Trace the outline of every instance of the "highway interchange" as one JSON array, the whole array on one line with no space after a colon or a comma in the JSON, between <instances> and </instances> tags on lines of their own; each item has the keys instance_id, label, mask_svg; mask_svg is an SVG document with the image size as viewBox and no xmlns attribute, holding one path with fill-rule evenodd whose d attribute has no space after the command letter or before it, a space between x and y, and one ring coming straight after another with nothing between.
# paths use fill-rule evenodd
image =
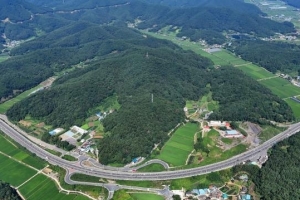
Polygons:
<instances>
[{"instance_id":1,"label":"highway interchange","mask_svg":"<svg viewBox=\"0 0 300 200\"><path fill-rule=\"evenodd\" d=\"M224 161L212 164L206 166L198 167L190 169L183 169L174 171L152 172L142 172L144 173L134 172L109 170L101 167L97 168L89 168L81 165L76 162L71 162L63 159L48 152L31 141L21 134L5 120L1 118L0 121L0 130L31 152L35 154L39 157L46 160L53 165L57 165L61 167L69 170L76 171L76 173L80 173L103 178L117 180L152 180L150 181L159 180L167 180L183 178L199 175L205 174L216 171L229 168L257 156L261 152L265 151L270 148L276 143L296 133L300 130L300 123L294 124L290 126L287 130L277 135L259 146L241 154Z\"/></svg>"}]
</instances>

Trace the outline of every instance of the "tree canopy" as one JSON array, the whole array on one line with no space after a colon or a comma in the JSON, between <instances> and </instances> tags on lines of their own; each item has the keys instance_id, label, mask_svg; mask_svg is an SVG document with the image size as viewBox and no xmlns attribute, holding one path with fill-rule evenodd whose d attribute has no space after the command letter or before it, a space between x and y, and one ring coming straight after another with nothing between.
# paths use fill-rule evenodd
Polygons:
<instances>
[{"instance_id":1,"label":"tree canopy","mask_svg":"<svg viewBox=\"0 0 300 200\"><path fill-rule=\"evenodd\" d=\"M11 188L9 184L4 182L0 181L0 199L3 200L22 200L22 199L18 194L15 189Z\"/></svg>"}]
</instances>

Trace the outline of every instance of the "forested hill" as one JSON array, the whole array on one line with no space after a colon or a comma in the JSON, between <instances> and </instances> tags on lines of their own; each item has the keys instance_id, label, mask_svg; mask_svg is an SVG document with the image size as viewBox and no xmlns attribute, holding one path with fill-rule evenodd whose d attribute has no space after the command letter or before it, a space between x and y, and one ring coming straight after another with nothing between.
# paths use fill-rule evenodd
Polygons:
<instances>
[{"instance_id":1,"label":"forested hill","mask_svg":"<svg viewBox=\"0 0 300 200\"><path fill-rule=\"evenodd\" d=\"M285 2L290 5L295 7L300 8L300 1L298 0L282 0Z\"/></svg>"},{"instance_id":2,"label":"forested hill","mask_svg":"<svg viewBox=\"0 0 300 200\"><path fill-rule=\"evenodd\" d=\"M136 32L125 27L107 27L105 28L93 25L89 23L80 22L70 24L70 25L34 40L31 41L15 49L11 52L12 57L4 62L0 63L0 97L6 97L13 94L13 90L26 90L35 86L49 77L54 75L54 72L59 72L81 62L92 58L110 53L115 50L127 48L117 40L121 38L126 38L129 40L135 38L142 38L142 36Z\"/></svg>"},{"instance_id":3,"label":"forested hill","mask_svg":"<svg viewBox=\"0 0 300 200\"><path fill-rule=\"evenodd\" d=\"M35 0L19 0L15 1L1 0L2 5L0 14L1 20L5 19L10 19L3 22L1 21L0 34L5 33L6 37L13 40L27 39L40 33L47 33L60 28L68 24L72 21L85 21L99 24L120 23L132 22L138 18L143 22L138 26L141 28L151 28L155 31L167 25L175 25L183 28L185 32L186 36L193 37L186 31L197 30L205 31L205 33L200 33L200 36L211 34L220 39L218 43L223 43L221 32L230 30L262 36L270 36L277 32L284 33L295 31L293 25L288 22L280 23L261 17L263 14L255 7L240 0L229 0L199 1L199 6L190 8L188 7L173 8L156 4L150 4L140 0L112 0L108 1L104 0L67 0L63 1L59 0L49 1L43 0L39 1Z\"/></svg>"},{"instance_id":4,"label":"forested hill","mask_svg":"<svg viewBox=\"0 0 300 200\"><path fill-rule=\"evenodd\" d=\"M245 165L233 168L236 171L247 171L255 184L255 192L259 195L261 200L287 199L289 200L300 199L300 189L299 191L300 183L300 167L299 169L300 161L300 133L297 134L277 144L270 150L270 154L268 159L261 169L255 166L249 166Z\"/></svg>"},{"instance_id":5,"label":"forested hill","mask_svg":"<svg viewBox=\"0 0 300 200\"><path fill-rule=\"evenodd\" d=\"M6 113L11 120L18 121L28 115L41 120L56 127L61 126L66 128L75 124L80 126L91 113L88 112L96 107L108 97L116 95L121 106L119 110L110 115L103 121L106 132L110 133L100 142L99 149L100 161L105 164L112 162L128 162L134 157L147 155L156 143L163 143L167 138L167 132L184 120L183 108L187 99L195 100L211 91L215 100L219 101L220 108L212 117L216 119L236 120L240 121L247 120L255 122L262 122L266 119L278 121L288 121L293 119L290 109L287 104L257 82L246 76L239 70L229 66L216 69L212 67L212 62L191 52L186 52L169 42L148 37L144 37L138 33L125 27L116 28L112 26L100 27L84 23L71 25L68 29L55 32L38 40L29 43L15 50L16 58L27 58L28 67L37 62L43 67L43 73L35 73L44 74L46 70L50 75L56 69L62 70L66 67L83 60L94 58L87 67L73 71L59 79L51 89L35 94L15 105ZM68 31L77 30L76 34L68 35ZM10 75L12 83L19 82ZM151 94L155 96L151 104ZM94 33L93 39L88 38ZM237 82L242 83L235 87Z\"/></svg>"},{"instance_id":6,"label":"forested hill","mask_svg":"<svg viewBox=\"0 0 300 200\"><path fill-rule=\"evenodd\" d=\"M168 25L174 25L188 29L199 29L212 30L220 32L225 31L232 30L244 33L255 34L262 36L267 36L272 35L277 32L284 33L296 31L295 30L292 24L287 22L283 23L280 23L261 17L262 13L254 6L250 4L247 4L240 0L215 0L214 2L208 1L203 1L199 7L175 9L161 5L144 3L138 0L130 0L126 1L122 0L104 1L91 0L87 1L81 0L69 0L62 4L62 2L58 3L55 9L68 10L79 10L80 12L60 14L59 16L69 20L84 20L97 23L108 23L112 21L120 21L124 22L133 21L138 18L144 21L140 26L142 28L150 28L154 26L158 29ZM49 6L46 2L44 4Z\"/></svg>"},{"instance_id":7,"label":"forested hill","mask_svg":"<svg viewBox=\"0 0 300 200\"><path fill-rule=\"evenodd\" d=\"M300 50L300 45L292 44L284 42L270 42L259 40L248 40L246 41L237 41L230 46L231 50L234 51L244 59L260 65L261 66L274 73L278 71L287 72L296 71L300 70L300 56L299 58Z\"/></svg>"},{"instance_id":8,"label":"forested hill","mask_svg":"<svg viewBox=\"0 0 300 200\"><path fill-rule=\"evenodd\" d=\"M30 27L29 24L30 21L32 16L33 15L37 13L44 13L48 10L47 9L36 6L24 0L0 0L0 34L1 40L0 38L0 43L2 43L1 39L3 34L8 38L14 40L26 39L35 35L34 28L36 27Z\"/></svg>"},{"instance_id":9,"label":"forested hill","mask_svg":"<svg viewBox=\"0 0 300 200\"><path fill-rule=\"evenodd\" d=\"M223 8L227 8L245 13L259 14L264 15L259 8L251 4L247 4L242 0L141 0L143 1L152 4L164 5L166 6L178 8L202 7L208 7Z\"/></svg>"},{"instance_id":10,"label":"forested hill","mask_svg":"<svg viewBox=\"0 0 300 200\"><path fill-rule=\"evenodd\" d=\"M43 13L46 11L45 9L30 3L24 0L0 0L0 6L1 4L0 11L0 20L4 20L8 18L8 20L12 22L12 23L16 23L21 21L28 20L31 18L31 14L39 13Z\"/></svg>"}]
</instances>

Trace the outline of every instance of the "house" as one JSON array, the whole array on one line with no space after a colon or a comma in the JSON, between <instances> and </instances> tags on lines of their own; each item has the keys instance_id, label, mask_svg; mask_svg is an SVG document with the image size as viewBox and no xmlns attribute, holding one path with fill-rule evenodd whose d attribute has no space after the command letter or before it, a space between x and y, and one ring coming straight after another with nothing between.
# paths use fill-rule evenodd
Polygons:
<instances>
[{"instance_id":1,"label":"house","mask_svg":"<svg viewBox=\"0 0 300 200\"><path fill-rule=\"evenodd\" d=\"M239 179L245 182L249 181L248 180L248 175L246 174L242 174L244 175L239 176Z\"/></svg>"}]
</instances>

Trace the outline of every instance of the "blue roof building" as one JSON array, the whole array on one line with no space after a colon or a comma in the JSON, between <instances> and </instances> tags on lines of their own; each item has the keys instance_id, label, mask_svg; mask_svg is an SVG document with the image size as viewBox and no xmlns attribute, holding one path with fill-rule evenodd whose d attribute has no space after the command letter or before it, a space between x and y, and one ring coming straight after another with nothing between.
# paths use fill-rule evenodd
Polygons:
<instances>
[{"instance_id":1,"label":"blue roof building","mask_svg":"<svg viewBox=\"0 0 300 200\"><path fill-rule=\"evenodd\" d=\"M225 193L224 192L222 196L224 200L228 199L228 195Z\"/></svg>"},{"instance_id":2,"label":"blue roof building","mask_svg":"<svg viewBox=\"0 0 300 200\"><path fill-rule=\"evenodd\" d=\"M193 189L192 192L193 193L197 195L197 196L200 195L198 196L207 195L209 192L207 188L205 189Z\"/></svg>"},{"instance_id":3,"label":"blue roof building","mask_svg":"<svg viewBox=\"0 0 300 200\"><path fill-rule=\"evenodd\" d=\"M245 200L251 200L251 195L247 194L241 196L242 198L240 199Z\"/></svg>"},{"instance_id":4,"label":"blue roof building","mask_svg":"<svg viewBox=\"0 0 300 200\"><path fill-rule=\"evenodd\" d=\"M226 134L231 135L235 135L240 133L235 130L228 130L227 129Z\"/></svg>"}]
</instances>

